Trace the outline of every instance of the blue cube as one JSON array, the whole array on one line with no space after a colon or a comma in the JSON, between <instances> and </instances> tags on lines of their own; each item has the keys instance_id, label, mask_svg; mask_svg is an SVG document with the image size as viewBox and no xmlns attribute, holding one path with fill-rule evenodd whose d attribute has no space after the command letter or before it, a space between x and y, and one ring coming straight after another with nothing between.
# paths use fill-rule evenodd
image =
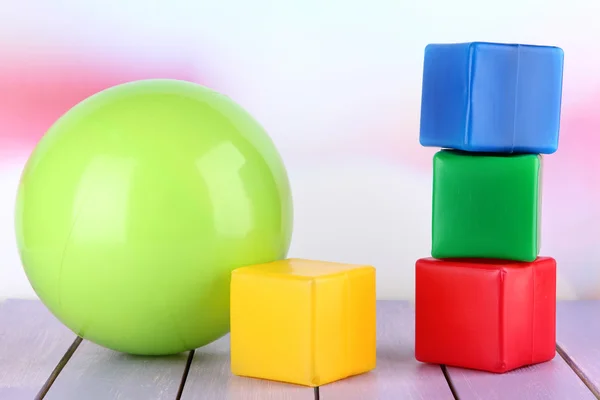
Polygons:
<instances>
[{"instance_id":1,"label":"blue cube","mask_svg":"<svg viewBox=\"0 0 600 400\"><path fill-rule=\"evenodd\" d=\"M558 146L562 92L564 53L559 47L513 44L503 44L480 42L453 44L430 44L425 48L420 128L420 142L422 146L447 148L471 152L551 154L557 150Z\"/></svg>"}]
</instances>

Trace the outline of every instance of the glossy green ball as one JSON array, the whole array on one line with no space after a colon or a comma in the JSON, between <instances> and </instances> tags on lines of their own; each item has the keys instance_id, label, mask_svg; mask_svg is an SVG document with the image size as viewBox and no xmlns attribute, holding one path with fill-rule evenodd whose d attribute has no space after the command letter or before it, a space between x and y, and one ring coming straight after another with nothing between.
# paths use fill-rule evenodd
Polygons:
<instances>
[{"instance_id":1,"label":"glossy green ball","mask_svg":"<svg viewBox=\"0 0 600 400\"><path fill-rule=\"evenodd\" d=\"M16 211L16 228L19 250L26 275L38 296L55 316L78 335L113 350L140 355L174 354L206 345L229 332L229 288L231 271L237 267L285 258L291 241L293 213L290 187L286 171L276 147L261 126L246 112L229 98L194 83L172 80L144 80L121 85L99 92L75 106L54 124L40 142L26 164L18 191Z\"/></svg>"}]
</instances>

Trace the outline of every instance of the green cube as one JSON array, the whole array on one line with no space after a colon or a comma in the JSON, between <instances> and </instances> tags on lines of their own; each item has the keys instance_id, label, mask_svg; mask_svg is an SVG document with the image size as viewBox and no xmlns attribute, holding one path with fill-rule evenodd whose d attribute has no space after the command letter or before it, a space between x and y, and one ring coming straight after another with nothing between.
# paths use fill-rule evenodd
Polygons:
<instances>
[{"instance_id":1,"label":"green cube","mask_svg":"<svg viewBox=\"0 0 600 400\"><path fill-rule=\"evenodd\" d=\"M469 153L450 150L443 150L435 154L433 164L432 245L432 258L491 258L530 262L535 260L539 253L540 242L541 180L541 156L532 154L512 155Z\"/></svg>"}]
</instances>

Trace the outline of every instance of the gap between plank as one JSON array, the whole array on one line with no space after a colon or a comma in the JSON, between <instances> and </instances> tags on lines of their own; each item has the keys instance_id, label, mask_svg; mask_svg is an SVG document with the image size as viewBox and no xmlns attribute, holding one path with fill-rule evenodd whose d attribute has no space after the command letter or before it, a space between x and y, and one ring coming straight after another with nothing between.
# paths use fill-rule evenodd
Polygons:
<instances>
[{"instance_id":1,"label":"gap between plank","mask_svg":"<svg viewBox=\"0 0 600 400\"><path fill-rule=\"evenodd\" d=\"M195 354L195 350L191 350L188 355L188 356L182 377L178 391L176 396L176 400L180 400L182 396L185 385L191 366Z\"/></svg>"},{"instance_id":2,"label":"gap between plank","mask_svg":"<svg viewBox=\"0 0 600 400\"><path fill-rule=\"evenodd\" d=\"M596 398L600 400L600 392L597 387L593 384L585 374L576 364L572 358L557 344L556 349L557 352L566 363L575 373L586 386L592 393Z\"/></svg>"},{"instance_id":3,"label":"gap between plank","mask_svg":"<svg viewBox=\"0 0 600 400\"><path fill-rule=\"evenodd\" d=\"M446 380L452 395L455 400L460 400L448 371L446 365L440 365L441 369Z\"/></svg>"},{"instance_id":4,"label":"gap between plank","mask_svg":"<svg viewBox=\"0 0 600 400\"><path fill-rule=\"evenodd\" d=\"M34 400L41 400L44 398L54 382L70 359L79 346L82 341L81 337L77 336L76 338L67 350L44 384L36 396Z\"/></svg>"}]
</instances>

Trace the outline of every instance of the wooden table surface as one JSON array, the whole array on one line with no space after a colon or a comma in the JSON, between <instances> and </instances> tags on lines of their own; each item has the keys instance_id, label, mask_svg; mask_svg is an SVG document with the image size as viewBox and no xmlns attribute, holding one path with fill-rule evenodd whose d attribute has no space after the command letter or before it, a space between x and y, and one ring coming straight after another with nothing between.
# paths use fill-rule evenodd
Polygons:
<instances>
[{"instance_id":1,"label":"wooden table surface","mask_svg":"<svg viewBox=\"0 0 600 400\"><path fill-rule=\"evenodd\" d=\"M583 400L600 398L600 301L581 301L559 302L557 310L557 354L553 361L503 374L495 374L423 364L414 360L414 307L407 301L379 301L377 313L377 368L370 373L329 384L316 389L255 379L232 376L229 369L229 340L228 336L195 351L171 357L135 357L114 352L78 338L54 318L38 300L6 300L0 306L0 400L56 399L61 400L129 400L198 399L309 400L448 399L505 399L509 400L530 399Z\"/></svg>"}]
</instances>

